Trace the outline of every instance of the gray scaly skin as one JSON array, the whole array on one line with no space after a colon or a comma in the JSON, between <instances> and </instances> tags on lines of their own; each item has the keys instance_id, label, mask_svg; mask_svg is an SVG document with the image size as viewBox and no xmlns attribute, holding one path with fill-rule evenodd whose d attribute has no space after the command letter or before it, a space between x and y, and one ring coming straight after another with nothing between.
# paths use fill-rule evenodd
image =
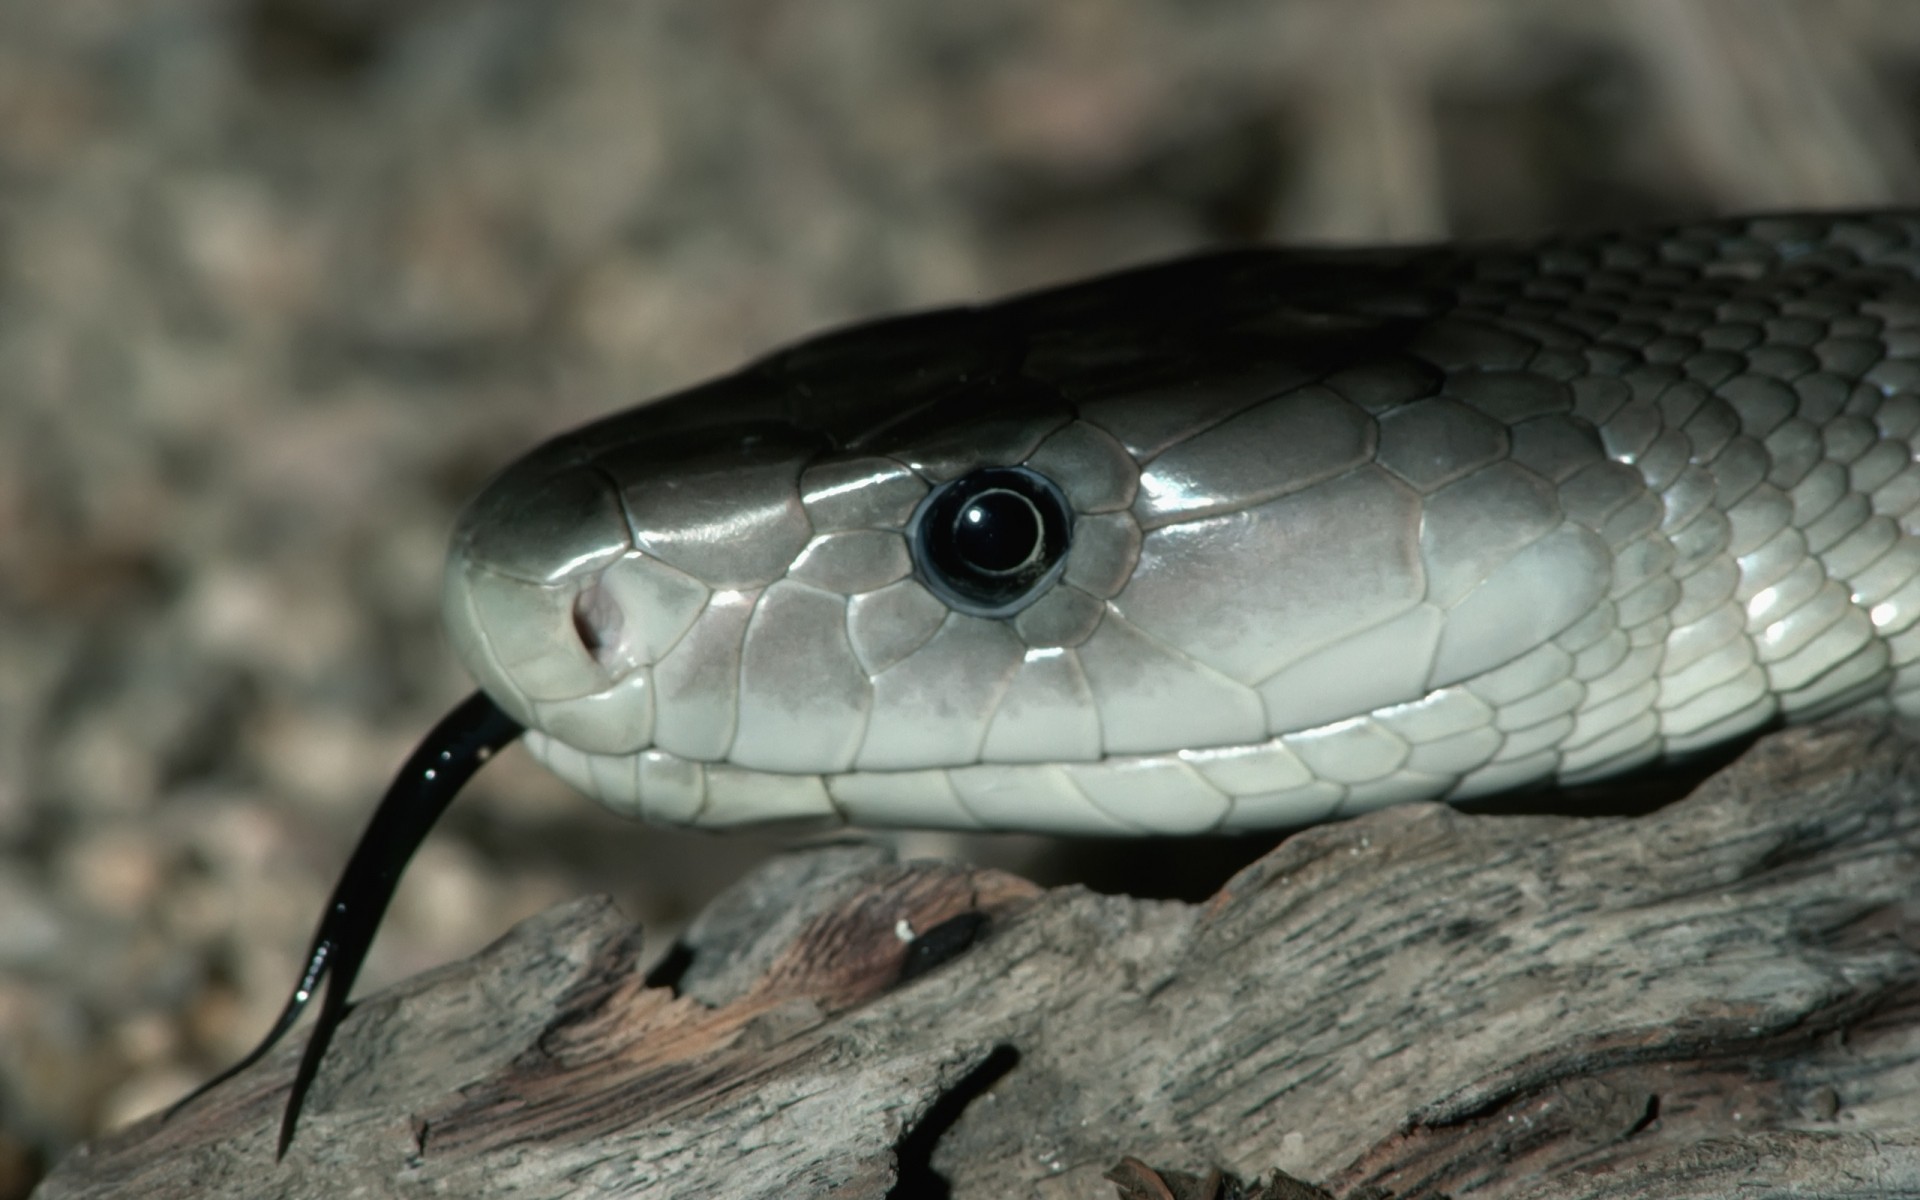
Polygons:
<instances>
[{"instance_id":1,"label":"gray scaly skin","mask_svg":"<svg viewBox=\"0 0 1920 1200\"><path fill-rule=\"evenodd\" d=\"M1468 796L1534 782L1589 780L1787 719L1852 707L1920 710L1920 213L1766 218L1506 246L1317 253L1247 251L1179 262L978 307L872 324L804 343L728 377L558 437L497 476L461 517L447 568L444 609L455 647L484 688L446 716L397 775L335 887L290 1000L260 1046L195 1097L260 1060L326 987L279 1126L283 1155L402 867L467 777L524 727L533 754L617 811L708 828L777 820L1099 833L1194 833L1302 824L1401 800Z\"/></svg>"},{"instance_id":2,"label":"gray scaly skin","mask_svg":"<svg viewBox=\"0 0 1920 1200\"><path fill-rule=\"evenodd\" d=\"M462 659L552 770L620 812L709 828L790 818L866 825L1174 834L1296 825L1409 799L1464 797L1535 782L1589 780L1787 719L1853 706L1920 707L1920 281L1920 215L1894 213L1737 220L1518 245L1345 252L1244 251L1179 262L987 305L872 324L804 343L720 380L614 416L544 445L495 479L461 517L447 572L446 620ZM930 586L907 531L931 489L988 466L1023 466L1055 483L1074 511L1065 567L1016 612L988 617L955 610Z\"/></svg>"}]
</instances>

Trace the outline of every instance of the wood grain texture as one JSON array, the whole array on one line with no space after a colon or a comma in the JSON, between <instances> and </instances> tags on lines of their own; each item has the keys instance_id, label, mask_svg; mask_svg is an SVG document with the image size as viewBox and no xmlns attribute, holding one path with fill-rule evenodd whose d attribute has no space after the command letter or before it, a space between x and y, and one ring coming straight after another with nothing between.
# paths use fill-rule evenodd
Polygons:
<instances>
[{"instance_id":1,"label":"wood grain texture","mask_svg":"<svg viewBox=\"0 0 1920 1200\"><path fill-rule=\"evenodd\" d=\"M1102 1175L1124 1156L1175 1172L1289 1173L1343 1196L1896 1196L1920 1191L1920 742L1898 727L1857 722L1771 736L1683 801L1641 818L1496 817L1412 805L1295 835L1200 906L1034 887L1010 876L939 863L889 864L864 847L829 846L788 857L742 884L696 925L682 995L644 986L634 968L639 935L603 900L581 900L529 921L482 954L364 1000L343 1027L285 1163L272 1162L272 1135L297 1045L168 1122L144 1121L70 1156L41 1189L47 1200L117 1196L888 1196L902 1160L925 1151L959 1197L1105 1197L1115 1193ZM950 962L900 984L911 933L971 912L986 915L984 935ZM999 1077L955 1116L941 1098L988 1061Z\"/></svg>"}]
</instances>

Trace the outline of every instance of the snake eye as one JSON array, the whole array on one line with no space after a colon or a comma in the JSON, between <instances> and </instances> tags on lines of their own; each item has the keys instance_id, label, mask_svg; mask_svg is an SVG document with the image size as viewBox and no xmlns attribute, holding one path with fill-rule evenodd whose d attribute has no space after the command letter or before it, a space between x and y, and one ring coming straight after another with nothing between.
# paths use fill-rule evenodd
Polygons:
<instances>
[{"instance_id":1,"label":"snake eye","mask_svg":"<svg viewBox=\"0 0 1920 1200\"><path fill-rule=\"evenodd\" d=\"M1047 478L1025 467L985 468L935 489L922 501L909 526L909 538L920 579L950 606L971 615L993 617L1009 616L1033 601L1061 573L1072 527L1071 509L1060 489Z\"/></svg>"}]
</instances>

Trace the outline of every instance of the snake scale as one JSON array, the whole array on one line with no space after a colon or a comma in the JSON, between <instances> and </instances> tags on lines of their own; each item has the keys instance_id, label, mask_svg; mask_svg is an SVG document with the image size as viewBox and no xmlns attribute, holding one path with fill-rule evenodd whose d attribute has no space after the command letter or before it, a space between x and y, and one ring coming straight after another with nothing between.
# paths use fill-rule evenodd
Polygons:
<instances>
[{"instance_id":1,"label":"snake scale","mask_svg":"<svg viewBox=\"0 0 1920 1200\"><path fill-rule=\"evenodd\" d=\"M1864 213L1737 219L1520 244L1218 253L977 306L886 320L804 342L725 377L557 437L498 475L459 517L446 577L445 615L455 648L485 691L442 724L408 770L442 789L422 803L402 775L349 866L276 1039L326 974L333 982L282 1129L282 1145L399 868L469 769L521 729L542 763L618 812L704 828L780 820L1108 834L1191 834L1300 825L1394 803L1593 778L1690 751L1770 723L1860 706L1920 710L1920 214Z\"/></svg>"}]
</instances>

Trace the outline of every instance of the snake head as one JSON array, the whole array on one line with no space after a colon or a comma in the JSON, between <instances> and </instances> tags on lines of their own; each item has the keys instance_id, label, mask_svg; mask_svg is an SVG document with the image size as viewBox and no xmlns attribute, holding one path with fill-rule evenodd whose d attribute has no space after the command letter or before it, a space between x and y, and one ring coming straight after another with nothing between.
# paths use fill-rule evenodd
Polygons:
<instances>
[{"instance_id":1,"label":"snake head","mask_svg":"<svg viewBox=\"0 0 1920 1200\"><path fill-rule=\"evenodd\" d=\"M738 375L562 436L506 469L460 516L445 581L445 621L461 658L504 709L530 727L529 748L564 777L618 809L660 821L709 823L841 815L821 780L858 771L934 768L992 753L1024 760L1075 753L1011 709L988 731L1004 693L1027 659L1052 660L1090 636L1134 560L1139 532L1125 510L1137 490L1138 462L1114 437L1081 420L1058 391L1005 369L975 313L918 317L807 344ZM1084 710L1084 686L1053 701Z\"/></svg>"},{"instance_id":2,"label":"snake head","mask_svg":"<svg viewBox=\"0 0 1920 1200\"><path fill-rule=\"evenodd\" d=\"M1332 260L1254 254L1190 263L972 309L908 318L810 341L725 378L559 437L496 477L461 517L447 574L446 620L461 657L501 707L529 726L528 749L569 782L630 816L709 827L783 819L1110 833L1174 833L1291 824L1378 803L1512 782L1501 768L1500 706L1564 676L1578 645L1547 645L1597 609L1612 565L1602 517L1643 486L1577 417L1564 380L1480 364L1504 352L1496 331L1437 320L1420 272L1364 256ZM1521 661L1482 691L1467 685Z\"/></svg>"}]
</instances>

